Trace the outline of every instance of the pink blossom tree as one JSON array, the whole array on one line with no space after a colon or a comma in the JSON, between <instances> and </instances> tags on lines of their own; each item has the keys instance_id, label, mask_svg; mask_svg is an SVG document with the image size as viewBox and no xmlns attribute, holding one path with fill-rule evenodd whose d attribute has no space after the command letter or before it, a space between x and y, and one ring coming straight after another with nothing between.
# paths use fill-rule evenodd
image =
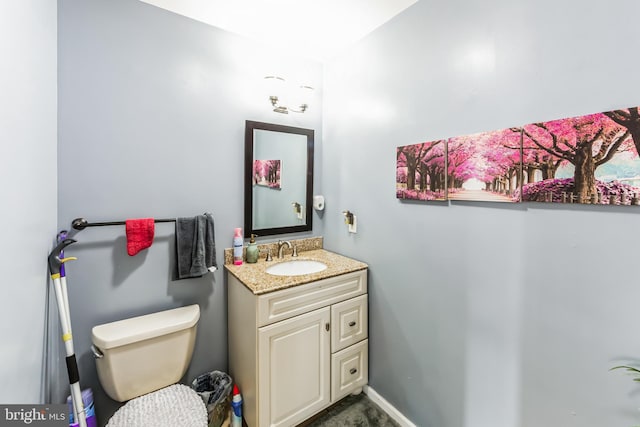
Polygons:
<instances>
[{"instance_id":1,"label":"pink blossom tree","mask_svg":"<svg viewBox=\"0 0 640 427\"><path fill-rule=\"evenodd\" d=\"M493 177L492 186L496 191L504 192L511 195L522 184L522 164L521 141L521 132L519 128L511 128L485 133L484 136L484 143L483 154L488 171L489 177Z\"/></svg>"},{"instance_id":2,"label":"pink blossom tree","mask_svg":"<svg viewBox=\"0 0 640 427\"><path fill-rule=\"evenodd\" d=\"M604 114L600 113L584 116L527 125L523 129L524 141L523 146L527 147L527 151L536 150L541 158L548 155L547 162L555 164L559 161L566 161L575 166L574 179L575 192L579 203L587 203L593 200L597 194L595 172L597 167L609 161L617 152L632 149L629 129L619 125Z\"/></svg>"},{"instance_id":3,"label":"pink blossom tree","mask_svg":"<svg viewBox=\"0 0 640 427\"><path fill-rule=\"evenodd\" d=\"M520 182L520 166L521 162L520 149L520 135L509 129L457 137L449 139L448 172L451 188L461 188L468 179L476 179L484 183L485 190L510 194Z\"/></svg>"},{"instance_id":4,"label":"pink blossom tree","mask_svg":"<svg viewBox=\"0 0 640 427\"><path fill-rule=\"evenodd\" d=\"M253 176L254 184L259 184L264 185L263 182L270 187L279 189L280 185L281 160L255 160L253 167Z\"/></svg>"},{"instance_id":5,"label":"pink blossom tree","mask_svg":"<svg viewBox=\"0 0 640 427\"><path fill-rule=\"evenodd\" d=\"M418 172L420 176L420 188L425 190L427 189L432 192L437 192L444 191L445 187L445 176L446 172L445 167L445 159L446 145L445 140L438 140L430 143L431 149L428 154L418 165Z\"/></svg>"},{"instance_id":6,"label":"pink blossom tree","mask_svg":"<svg viewBox=\"0 0 640 427\"><path fill-rule=\"evenodd\" d=\"M416 181L415 179L420 163L424 162L428 162L437 156L437 153L433 149L443 142L443 140L439 140L437 141L429 142L399 147L397 149L397 167L407 167L406 177L407 175L407 189L416 189Z\"/></svg>"},{"instance_id":7,"label":"pink blossom tree","mask_svg":"<svg viewBox=\"0 0 640 427\"><path fill-rule=\"evenodd\" d=\"M433 200L439 198L433 194L426 193L438 193L444 194L445 184L444 173L445 140L434 141L399 147L397 149L397 160L396 179L398 191L398 197L409 198L414 198L426 200ZM417 189L422 193L422 195L418 194Z\"/></svg>"},{"instance_id":8,"label":"pink blossom tree","mask_svg":"<svg viewBox=\"0 0 640 427\"><path fill-rule=\"evenodd\" d=\"M472 176L471 170L473 157L476 153L476 147L473 143L474 135L467 135L448 139L447 162L447 180L449 189L453 190L461 188L463 183Z\"/></svg>"},{"instance_id":9,"label":"pink blossom tree","mask_svg":"<svg viewBox=\"0 0 640 427\"><path fill-rule=\"evenodd\" d=\"M278 183L280 176L280 160L267 160L264 165L265 169L264 172L265 172L264 176L266 176L269 183Z\"/></svg>"},{"instance_id":10,"label":"pink blossom tree","mask_svg":"<svg viewBox=\"0 0 640 427\"><path fill-rule=\"evenodd\" d=\"M638 110L639 107L632 107L632 108L616 110L604 113L606 116L619 125L629 130L634 143L635 149L637 154L640 155L640 113Z\"/></svg>"}]
</instances>

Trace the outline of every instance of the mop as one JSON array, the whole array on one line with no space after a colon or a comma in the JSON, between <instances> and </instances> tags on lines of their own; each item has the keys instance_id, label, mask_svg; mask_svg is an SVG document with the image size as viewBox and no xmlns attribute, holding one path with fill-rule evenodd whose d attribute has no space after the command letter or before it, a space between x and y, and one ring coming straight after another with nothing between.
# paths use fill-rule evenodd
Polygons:
<instances>
[{"instance_id":1,"label":"mop","mask_svg":"<svg viewBox=\"0 0 640 427\"><path fill-rule=\"evenodd\" d=\"M87 427L86 418L79 381L79 374L73 345L68 297L64 265L65 262L77 259L73 257L64 258L63 252L65 247L77 241L65 238L60 241L50 254L48 258L50 273L55 291L62 330L62 339L65 345L66 359L67 370L70 384L73 409L76 421L79 427ZM62 237L66 237L66 234L61 233Z\"/></svg>"}]
</instances>

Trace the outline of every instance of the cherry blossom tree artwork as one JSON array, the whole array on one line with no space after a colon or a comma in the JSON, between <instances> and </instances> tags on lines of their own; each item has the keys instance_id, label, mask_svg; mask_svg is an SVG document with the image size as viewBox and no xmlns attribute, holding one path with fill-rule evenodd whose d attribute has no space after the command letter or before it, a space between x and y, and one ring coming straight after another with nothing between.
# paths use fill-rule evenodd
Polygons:
<instances>
[{"instance_id":1,"label":"cherry blossom tree artwork","mask_svg":"<svg viewBox=\"0 0 640 427\"><path fill-rule=\"evenodd\" d=\"M396 197L400 199L407 199L429 201L446 200L446 171L445 167L446 151L446 140L436 140L434 141L398 147L397 151L396 172Z\"/></svg>"},{"instance_id":2,"label":"cherry blossom tree artwork","mask_svg":"<svg viewBox=\"0 0 640 427\"><path fill-rule=\"evenodd\" d=\"M281 189L281 183L280 179L281 173L281 160L255 160L253 167L253 181L254 185L265 186L274 189Z\"/></svg>"},{"instance_id":3,"label":"cherry blossom tree artwork","mask_svg":"<svg viewBox=\"0 0 640 427\"><path fill-rule=\"evenodd\" d=\"M638 205L640 194L640 159L638 155L640 144L640 115L637 107L533 124L523 126L523 158L525 181L522 190L522 201L563 203L630 205Z\"/></svg>"},{"instance_id":4,"label":"cherry blossom tree artwork","mask_svg":"<svg viewBox=\"0 0 640 427\"><path fill-rule=\"evenodd\" d=\"M495 202L520 202L520 187L522 180L521 132L519 128L512 128L451 138L448 141L447 171L448 193L448 200L488 201Z\"/></svg>"}]
</instances>

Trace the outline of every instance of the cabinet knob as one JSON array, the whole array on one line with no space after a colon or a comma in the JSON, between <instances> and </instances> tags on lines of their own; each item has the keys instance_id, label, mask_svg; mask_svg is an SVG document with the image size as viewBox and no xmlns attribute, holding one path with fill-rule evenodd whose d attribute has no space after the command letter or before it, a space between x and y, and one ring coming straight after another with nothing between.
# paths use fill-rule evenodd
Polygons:
<instances>
[{"instance_id":1,"label":"cabinet knob","mask_svg":"<svg viewBox=\"0 0 640 427\"><path fill-rule=\"evenodd\" d=\"M350 321L348 325L351 327L355 326L356 324L356 322L354 321Z\"/></svg>"},{"instance_id":2,"label":"cabinet knob","mask_svg":"<svg viewBox=\"0 0 640 427\"><path fill-rule=\"evenodd\" d=\"M326 331L330 331L330 324L328 323L326 323L325 326Z\"/></svg>"},{"instance_id":3,"label":"cabinet knob","mask_svg":"<svg viewBox=\"0 0 640 427\"><path fill-rule=\"evenodd\" d=\"M355 368L351 368L350 370L350 374L352 375L356 373L357 373L357 369Z\"/></svg>"}]
</instances>

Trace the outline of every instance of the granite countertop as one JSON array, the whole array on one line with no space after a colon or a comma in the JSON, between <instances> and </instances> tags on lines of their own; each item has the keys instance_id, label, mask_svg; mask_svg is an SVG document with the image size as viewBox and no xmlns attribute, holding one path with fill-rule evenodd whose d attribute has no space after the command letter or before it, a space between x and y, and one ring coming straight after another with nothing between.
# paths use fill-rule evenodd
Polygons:
<instances>
[{"instance_id":1,"label":"granite countertop","mask_svg":"<svg viewBox=\"0 0 640 427\"><path fill-rule=\"evenodd\" d=\"M228 264L224 267L251 291L256 295L263 294L295 286L368 268L367 264L323 249L300 252L298 257L294 258L289 255L282 259L274 257L273 261L267 262L262 258L255 264L244 263L239 266ZM326 269L316 273L293 276L277 276L266 273L266 268L281 262L286 262L292 260L313 260L322 262L328 265Z\"/></svg>"}]
</instances>

